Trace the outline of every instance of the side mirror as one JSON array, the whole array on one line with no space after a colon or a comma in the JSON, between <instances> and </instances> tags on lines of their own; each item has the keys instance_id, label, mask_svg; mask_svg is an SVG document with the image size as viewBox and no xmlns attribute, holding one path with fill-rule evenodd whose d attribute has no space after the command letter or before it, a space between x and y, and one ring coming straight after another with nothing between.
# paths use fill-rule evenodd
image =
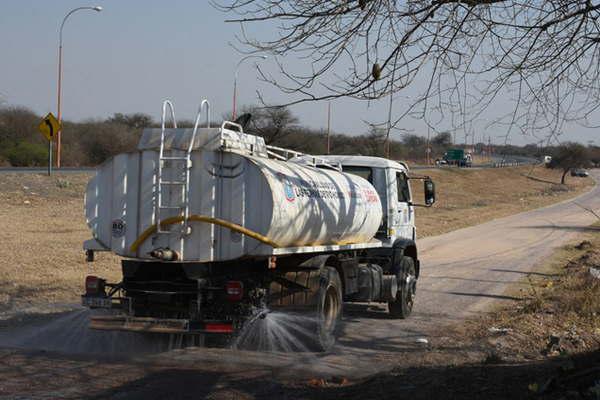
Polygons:
<instances>
[{"instance_id":1,"label":"side mirror","mask_svg":"<svg viewBox=\"0 0 600 400\"><path fill-rule=\"evenodd\" d=\"M424 180L424 198L426 206L432 206L435 202L435 186L434 182L430 179L429 178Z\"/></svg>"},{"instance_id":2,"label":"side mirror","mask_svg":"<svg viewBox=\"0 0 600 400\"><path fill-rule=\"evenodd\" d=\"M409 179L416 180L424 180L424 204L409 203L410 205L420 207L430 207L434 204L436 200L435 193L435 185L432 179L428 176L409 176Z\"/></svg>"}]
</instances>

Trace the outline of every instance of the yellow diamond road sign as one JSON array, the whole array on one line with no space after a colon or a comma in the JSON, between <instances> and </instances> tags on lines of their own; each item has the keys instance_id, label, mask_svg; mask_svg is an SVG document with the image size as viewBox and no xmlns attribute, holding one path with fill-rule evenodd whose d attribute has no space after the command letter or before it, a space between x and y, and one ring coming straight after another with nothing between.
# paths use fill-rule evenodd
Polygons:
<instances>
[{"instance_id":1,"label":"yellow diamond road sign","mask_svg":"<svg viewBox=\"0 0 600 400\"><path fill-rule=\"evenodd\" d=\"M54 115L52 113L48 113L43 119L40 123L38 127L39 131L50 141L54 140L57 134L61 130L61 125Z\"/></svg>"}]
</instances>

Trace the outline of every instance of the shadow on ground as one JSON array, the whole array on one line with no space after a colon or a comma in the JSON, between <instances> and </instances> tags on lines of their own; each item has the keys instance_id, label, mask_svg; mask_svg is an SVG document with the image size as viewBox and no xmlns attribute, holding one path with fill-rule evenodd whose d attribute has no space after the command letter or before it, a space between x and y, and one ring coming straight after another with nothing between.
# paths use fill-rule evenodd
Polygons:
<instances>
[{"instance_id":1,"label":"shadow on ground","mask_svg":"<svg viewBox=\"0 0 600 400\"><path fill-rule=\"evenodd\" d=\"M163 366L141 363L110 362L56 354L2 352L0 360L1 396L19 395L26 398L145 399L197 399L201 398L222 399L307 399L311 398L356 400L369 398L390 399L404 398L417 399L449 398L456 399L511 399L531 398L558 399L567 395L571 399L592 399L600 377L600 351L567 358L558 357L539 362L520 364L469 363L456 366L427 366L398 369L356 381L349 381L342 378L331 379L279 380L259 366L236 372L209 371L200 365L196 368ZM34 381L29 375L30 370L38 371Z\"/></svg>"}]
</instances>

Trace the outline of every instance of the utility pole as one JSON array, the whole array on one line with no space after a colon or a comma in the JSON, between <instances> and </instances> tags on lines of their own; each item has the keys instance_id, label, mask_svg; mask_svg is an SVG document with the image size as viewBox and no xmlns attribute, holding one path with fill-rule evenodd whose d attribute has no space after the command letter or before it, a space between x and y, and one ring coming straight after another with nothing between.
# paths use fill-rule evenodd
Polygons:
<instances>
[{"instance_id":1,"label":"utility pole","mask_svg":"<svg viewBox=\"0 0 600 400\"><path fill-rule=\"evenodd\" d=\"M331 103L329 100L328 104L327 129L327 137L326 150L326 154L330 155L330 138L331 118Z\"/></svg>"},{"instance_id":2,"label":"utility pole","mask_svg":"<svg viewBox=\"0 0 600 400\"><path fill-rule=\"evenodd\" d=\"M431 129L428 125L427 139L426 148L426 153L427 165L430 165L430 154L431 150L430 145L430 133Z\"/></svg>"}]
</instances>

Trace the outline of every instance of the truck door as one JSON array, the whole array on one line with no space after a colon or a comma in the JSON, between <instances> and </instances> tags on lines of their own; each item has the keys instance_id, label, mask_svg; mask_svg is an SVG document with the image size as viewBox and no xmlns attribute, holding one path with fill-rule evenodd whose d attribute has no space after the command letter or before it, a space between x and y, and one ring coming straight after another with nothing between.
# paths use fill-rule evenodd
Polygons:
<instances>
[{"instance_id":1,"label":"truck door","mask_svg":"<svg viewBox=\"0 0 600 400\"><path fill-rule=\"evenodd\" d=\"M402 171L395 171L396 190L395 197L396 208L393 220L395 236L398 237L413 239L414 217L414 211L413 206L410 205L411 197L410 188L406 174Z\"/></svg>"}]
</instances>

